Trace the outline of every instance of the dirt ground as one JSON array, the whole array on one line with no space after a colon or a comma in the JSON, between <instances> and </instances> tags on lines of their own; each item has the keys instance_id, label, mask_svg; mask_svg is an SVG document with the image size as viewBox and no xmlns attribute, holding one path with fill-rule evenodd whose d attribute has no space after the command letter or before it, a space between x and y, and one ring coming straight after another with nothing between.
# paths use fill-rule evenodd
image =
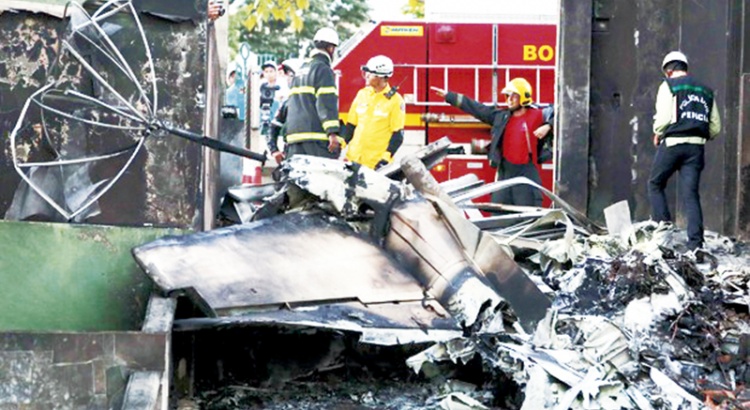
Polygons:
<instances>
[{"instance_id":1,"label":"dirt ground","mask_svg":"<svg viewBox=\"0 0 750 410\"><path fill-rule=\"evenodd\" d=\"M346 349L328 369L300 372L300 363L310 358L299 358L293 363L278 360L273 356L283 354L287 349L262 350L258 347L271 340L274 346L283 346L278 333L253 331L253 337L243 340L254 340L252 354L247 356L247 350L234 350L224 345L216 352L221 352L223 357L213 357L210 367L203 363L197 363L195 390L192 397L179 399L173 405L176 410L227 410L231 409L312 410L398 409L402 410L437 409L449 393L461 392L492 408L504 409L515 408L506 398L518 396L517 389L486 373L478 356L465 364L440 363L416 375L406 364L406 359L426 346L393 347L373 346L357 344L356 335L344 334ZM313 352L311 346L324 340L338 341L334 335L317 333L313 335L288 334L286 339ZM265 363L265 368L245 373L231 366L228 361L243 362L243 358L261 354L265 359L253 361ZM223 370L222 381L209 376L216 373L213 363L220 364ZM258 377L259 373L268 377ZM497 402L501 406L493 407ZM279 378L282 373L286 378Z\"/></svg>"},{"instance_id":2,"label":"dirt ground","mask_svg":"<svg viewBox=\"0 0 750 410\"><path fill-rule=\"evenodd\" d=\"M280 388L261 388L239 385L229 385L216 390L202 392L193 402L199 407L180 406L181 410L196 408L209 410L250 409L291 410L296 409L302 410L331 409L345 410L366 409L399 409L412 410L433 408L437 390L436 386L415 381L389 380L374 380L369 383L362 381L330 380L301 381L290 382Z\"/></svg>"}]
</instances>

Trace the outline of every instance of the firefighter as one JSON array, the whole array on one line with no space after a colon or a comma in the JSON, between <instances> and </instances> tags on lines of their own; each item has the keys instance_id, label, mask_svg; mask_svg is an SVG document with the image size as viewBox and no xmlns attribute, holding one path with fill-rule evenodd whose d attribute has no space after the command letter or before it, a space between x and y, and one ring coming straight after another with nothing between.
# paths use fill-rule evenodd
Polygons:
<instances>
[{"instance_id":1,"label":"firefighter","mask_svg":"<svg viewBox=\"0 0 750 410\"><path fill-rule=\"evenodd\" d=\"M395 153L403 142L403 131L405 123L405 104L401 95L397 93L397 89L389 85L389 79L393 73L394 67L391 58L381 55L370 58L366 65L361 67L367 86L359 90L351 106L347 119L348 123L342 133L346 142L349 143L346 156L350 161L358 163L373 169L377 169L391 162Z\"/></svg>"},{"instance_id":2,"label":"firefighter","mask_svg":"<svg viewBox=\"0 0 750 410\"><path fill-rule=\"evenodd\" d=\"M270 124L267 140L268 150L277 164L280 164L287 155L278 148L278 137L285 135L284 127L287 119L288 107L288 100L284 100L279 108ZM290 86L302 62L298 59L289 59L282 62L279 69L286 77Z\"/></svg>"},{"instance_id":3,"label":"firefighter","mask_svg":"<svg viewBox=\"0 0 750 410\"><path fill-rule=\"evenodd\" d=\"M662 70L666 78L661 84L657 93L653 129L653 142L657 149L652 166L648 184L648 192L652 210L652 218L656 221L671 221L671 216L664 191L668 180L675 171L679 171L679 186L682 200L687 216L687 246L691 251L703 246L703 222L699 191L700 178L704 165L704 146L707 140L714 138L721 131L721 121L712 90L688 74L688 58L678 50L667 54L662 63Z\"/></svg>"},{"instance_id":4,"label":"firefighter","mask_svg":"<svg viewBox=\"0 0 750 410\"><path fill-rule=\"evenodd\" d=\"M545 118L552 118L543 114L542 109L533 105L532 88L528 81L523 78L514 78L506 84L501 93L506 95L507 108L490 107L465 96L435 87L430 88L447 102L491 126L491 141L488 152L488 156L491 166L497 168L496 181L516 177L525 177L540 185L542 180L536 167L538 140L544 138L551 130L551 124ZM492 193L492 201L508 205L541 206L542 202L541 191L528 185L521 184Z\"/></svg>"},{"instance_id":5,"label":"firefighter","mask_svg":"<svg viewBox=\"0 0 750 410\"><path fill-rule=\"evenodd\" d=\"M331 67L332 59L339 40L337 33L332 28L321 28L316 33L313 40L314 47L309 58L302 66L293 81L288 101L286 124L287 156L302 154L332 158L339 158L342 141L339 136L338 99L334 73Z\"/></svg>"}]
</instances>

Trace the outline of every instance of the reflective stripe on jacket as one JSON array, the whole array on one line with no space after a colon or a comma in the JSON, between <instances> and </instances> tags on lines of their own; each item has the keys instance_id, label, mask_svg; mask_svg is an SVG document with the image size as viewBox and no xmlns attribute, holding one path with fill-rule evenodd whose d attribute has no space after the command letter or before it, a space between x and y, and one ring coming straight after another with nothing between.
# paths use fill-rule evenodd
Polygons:
<instances>
[{"instance_id":1,"label":"reflective stripe on jacket","mask_svg":"<svg viewBox=\"0 0 750 410\"><path fill-rule=\"evenodd\" d=\"M331 68L331 62L329 56L323 50L314 50L310 57L302 66L293 81L288 100L288 112L286 122L286 143L292 143L310 140L327 140L330 133L339 134L338 107L338 98L334 73Z\"/></svg>"}]
</instances>

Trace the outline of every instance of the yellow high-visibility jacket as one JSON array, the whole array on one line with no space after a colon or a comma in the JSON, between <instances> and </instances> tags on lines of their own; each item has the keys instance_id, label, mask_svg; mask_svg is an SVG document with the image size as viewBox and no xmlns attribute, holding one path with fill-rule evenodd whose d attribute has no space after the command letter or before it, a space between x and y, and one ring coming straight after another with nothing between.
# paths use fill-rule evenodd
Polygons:
<instances>
[{"instance_id":1,"label":"yellow high-visibility jacket","mask_svg":"<svg viewBox=\"0 0 750 410\"><path fill-rule=\"evenodd\" d=\"M347 122L355 126L354 134L347 151L347 158L352 161L374 169L375 165L382 159L391 161L392 153L386 152L393 133L402 130L405 125L405 104L402 96L396 92L391 98L385 97L392 87L388 86L381 92L377 92L369 86L358 91L347 117Z\"/></svg>"}]
</instances>

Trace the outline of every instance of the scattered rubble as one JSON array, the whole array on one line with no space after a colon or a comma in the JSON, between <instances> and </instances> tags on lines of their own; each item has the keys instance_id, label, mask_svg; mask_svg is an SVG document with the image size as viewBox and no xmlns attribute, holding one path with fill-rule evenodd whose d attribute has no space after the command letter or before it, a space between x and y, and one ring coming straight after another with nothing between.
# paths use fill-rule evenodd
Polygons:
<instances>
[{"instance_id":1,"label":"scattered rubble","mask_svg":"<svg viewBox=\"0 0 750 410\"><path fill-rule=\"evenodd\" d=\"M284 178L270 196L251 210L251 222L185 238L161 240L134 250L135 257L161 288L171 292L182 290L204 309L208 319L177 319L176 328L273 324L285 326L306 326L363 334L359 342L393 346L415 343L433 343L430 347L404 361L416 374L427 376L435 364L454 363L460 366L480 358L481 368L491 379L468 394L460 391L438 392L408 385L412 395L403 391L386 393L398 397L417 396L420 405L389 407L372 391L354 393L349 408L419 408L474 409L494 407L524 409L733 409L750 408L750 392L744 388L750 379L750 329L748 325L748 254L743 243L708 233L706 248L688 253L683 232L668 224L631 223L626 203L606 211L610 233L547 191L557 208L543 209L472 203L473 198L529 180L517 179L482 185L468 177L439 186L417 161L407 159L400 168L407 181L392 180L377 172L336 161L300 156L284 163ZM274 266L262 264L251 283L240 277L236 294L255 295L236 306L211 302L202 288L222 283L215 270L210 281L200 264L179 262L200 248L212 252L220 241L231 241L230 251L253 253L251 265L278 252L287 260ZM372 291L355 284L346 295L336 293L345 282L355 283L371 264L343 245L361 241L371 257L388 261L386 270L367 273L372 280L398 272L398 279L411 293L396 294L386 287L377 288L383 296L372 304L363 297ZM320 290L316 295L295 299L252 301L266 296L260 289L291 274L301 286ZM346 301L348 313L328 322L318 312L329 311ZM276 235L274 246L261 246L251 238L256 231ZM177 286L163 278L190 270L190 281ZM319 221L314 233L298 231L309 220ZM337 266L346 279L324 279ZM315 239L323 231L337 232L332 237ZM383 339L371 336L379 332L391 335ZM310 252L288 253L300 246ZM232 300L219 292L221 303ZM252 241L252 250L240 250ZM418 313L423 319L409 323Z\"/></svg>"}]
</instances>

